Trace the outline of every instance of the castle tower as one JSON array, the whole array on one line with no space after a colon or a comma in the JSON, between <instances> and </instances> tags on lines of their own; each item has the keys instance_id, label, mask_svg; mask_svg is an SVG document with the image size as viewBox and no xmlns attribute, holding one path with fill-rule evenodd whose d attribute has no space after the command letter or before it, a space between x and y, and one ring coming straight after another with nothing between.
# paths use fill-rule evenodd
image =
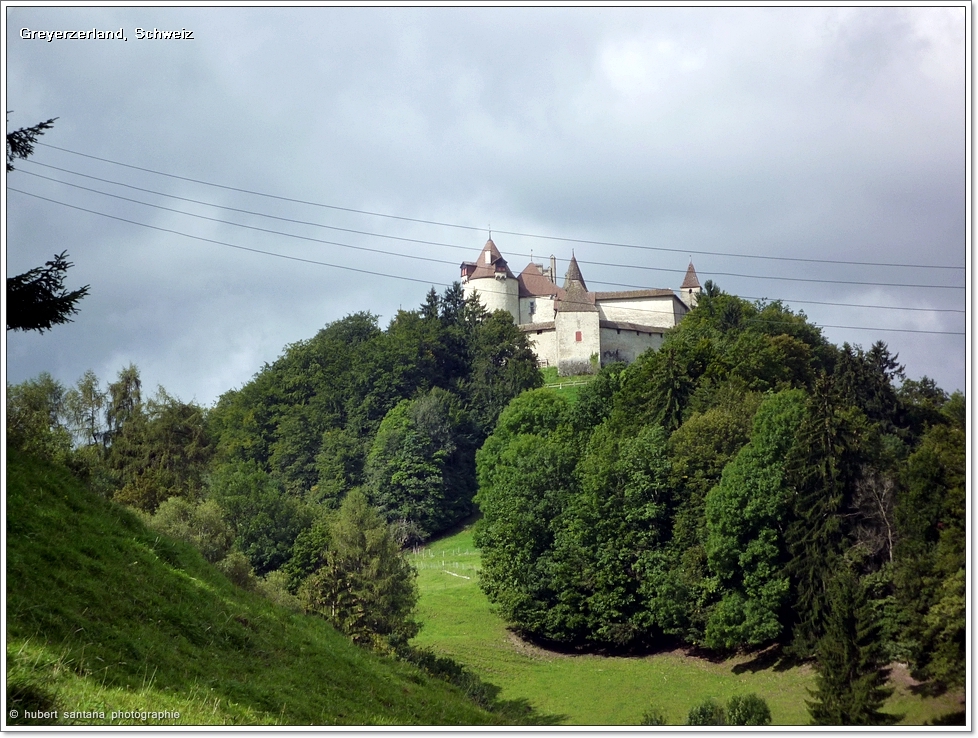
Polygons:
<instances>
[{"instance_id":1,"label":"castle tower","mask_svg":"<svg viewBox=\"0 0 978 738\"><path fill-rule=\"evenodd\" d=\"M511 314L515 323L519 324L519 286L517 280L491 238L486 243L475 262L462 262L461 267L461 280L465 297L469 298L473 293L478 293L480 301L488 311L505 310Z\"/></svg>"},{"instance_id":2,"label":"castle tower","mask_svg":"<svg viewBox=\"0 0 978 738\"><path fill-rule=\"evenodd\" d=\"M695 308L698 302L698 298L702 290L691 260L679 292L680 299L686 304L689 309Z\"/></svg>"},{"instance_id":3,"label":"castle tower","mask_svg":"<svg viewBox=\"0 0 978 738\"><path fill-rule=\"evenodd\" d=\"M599 310L595 304L593 295L588 291L575 256L573 254L565 278L564 293L558 302L555 320L558 374L563 376L592 373L598 369L601 347Z\"/></svg>"}]
</instances>

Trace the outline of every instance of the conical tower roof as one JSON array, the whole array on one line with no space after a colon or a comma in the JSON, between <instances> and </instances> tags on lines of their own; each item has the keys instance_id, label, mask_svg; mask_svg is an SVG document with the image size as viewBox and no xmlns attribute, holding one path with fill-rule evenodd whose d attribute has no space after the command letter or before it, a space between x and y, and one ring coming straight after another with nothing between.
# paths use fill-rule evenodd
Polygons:
<instances>
[{"instance_id":1,"label":"conical tower roof","mask_svg":"<svg viewBox=\"0 0 978 738\"><path fill-rule=\"evenodd\" d=\"M492 278L498 273L504 273L507 278L515 279L515 276L509 268L507 263L490 237L486 243L474 265L470 262L463 262L463 269L468 265L471 270L469 279Z\"/></svg>"},{"instance_id":2,"label":"conical tower roof","mask_svg":"<svg viewBox=\"0 0 978 738\"><path fill-rule=\"evenodd\" d=\"M697 275L692 262L690 262L683 282L680 289L701 288Z\"/></svg>"},{"instance_id":3,"label":"conical tower roof","mask_svg":"<svg viewBox=\"0 0 978 738\"><path fill-rule=\"evenodd\" d=\"M581 272L575 256L572 251L572 257L565 277L564 290L570 289L571 285L576 281L582 287L584 291L587 291L587 287Z\"/></svg>"},{"instance_id":4,"label":"conical tower roof","mask_svg":"<svg viewBox=\"0 0 978 738\"><path fill-rule=\"evenodd\" d=\"M575 256L573 254L565 277L564 294L560 296L556 309L560 312L597 312L593 297L588 291Z\"/></svg>"}]
</instances>

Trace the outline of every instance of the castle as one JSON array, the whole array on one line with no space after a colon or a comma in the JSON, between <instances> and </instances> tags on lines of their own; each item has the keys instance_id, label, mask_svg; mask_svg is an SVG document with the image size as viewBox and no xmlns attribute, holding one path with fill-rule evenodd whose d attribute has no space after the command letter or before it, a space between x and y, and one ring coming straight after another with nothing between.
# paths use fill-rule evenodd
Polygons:
<instances>
[{"instance_id":1,"label":"castle","mask_svg":"<svg viewBox=\"0 0 978 738\"><path fill-rule=\"evenodd\" d=\"M658 349L661 345L665 331L675 326L696 303L701 289L695 270L690 263L678 295L671 289L653 289L607 292L592 292L588 290L576 259L573 254L562 287L557 286L555 257L551 256L549 266L532 262L516 277L490 237L475 262L461 263L461 280L466 298L477 292L481 302L489 311L506 310L530 340L541 366L556 366L560 375L592 374L598 367L617 361L630 362L649 348Z\"/></svg>"}]
</instances>

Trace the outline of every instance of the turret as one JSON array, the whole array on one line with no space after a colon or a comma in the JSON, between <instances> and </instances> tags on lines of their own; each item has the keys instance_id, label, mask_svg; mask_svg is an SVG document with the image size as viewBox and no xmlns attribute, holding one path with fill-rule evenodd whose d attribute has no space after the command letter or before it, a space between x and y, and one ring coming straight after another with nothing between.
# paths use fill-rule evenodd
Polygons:
<instances>
[{"instance_id":1,"label":"turret","mask_svg":"<svg viewBox=\"0 0 978 738\"><path fill-rule=\"evenodd\" d=\"M469 298L473 293L477 293L482 304L490 312L497 310L505 310L513 316L514 322L519 323L519 286L516 278L490 237L475 262L462 262L461 267L461 280L465 297Z\"/></svg>"},{"instance_id":2,"label":"turret","mask_svg":"<svg viewBox=\"0 0 978 738\"><path fill-rule=\"evenodd\" d=\"M689 309L695 308L698 302L698 298L702 290L691 260L679 292L680 299L686 304Z\"/></svg>"},{"instance_id":3,"label":"turret","mask_svg":"<svg viewBox=\"0 0 978 738\"><path fill-rule=\"evenodd\" d=\"M600 347L600 326L599 311L595 304L593 293L589 293L575 256L573 254L565 277L564 293L559 299L555 318L558 374L563 376L593 373L599 367Z\"/></svg>"}]
</instances>

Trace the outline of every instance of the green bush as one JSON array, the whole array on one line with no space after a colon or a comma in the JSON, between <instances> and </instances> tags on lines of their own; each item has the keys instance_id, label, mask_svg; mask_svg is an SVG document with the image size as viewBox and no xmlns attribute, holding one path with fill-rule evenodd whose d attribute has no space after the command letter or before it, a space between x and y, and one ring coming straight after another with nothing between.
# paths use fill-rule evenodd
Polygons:
<instances>
[{"instance_id":1,"label":"green bush","mask_svg":"<svg viewBox=\"0 0 978 738\"><path fill-rule=\"evenodd\" d=\"M641 720L640 725L647 726L661 726L668 725L664 710L653 704L644 713Z\"/></svg>"},{"instance_id":2,"label":"green bush","mask_svg":"<svg viewBox=\"0 0 978 738\"><path fill-rule=\"evenodd\" d=\"M748 726L769 725L771 721L771 713L766 701L755 694L751 694L744 696L734 696L728 701L726 708L712 699L708 699L691 709L687 718L686 725L707 726Z\"/></svg>"},{"instance_id":3,"label":"green bush","mask_svg":"<svg viewBox=\"0 0 978 738\"><path fill-rule=\"evenodd\" d=\"M218 504L211 499L195 505L180 497L171 497L159 505L156 512L145 519L152 528L173 538L189 543L199 550L209 562L216 563L226 556L231 547L234 537L234 532L224 519L223 512Z\"/></svg>"},{"instance_id":4,"label":"green bush","mask_svg":"<svg viewBox=\"0 0 978 738\"><path fill-rule=\"evenodd\" d=\"M769 725L771 721L771 712L765 700L755 694L740 696L733 696L727 704L727 721L728 725L745 726L754 726Z\"/></svg>"},{"instance_id":5,"label":"green bush","mask_svg":"<svg viewBox=\"0 0 978 738\"><path fill-rule=\"evenodd\" d=\"M718 704L714 699L710 698L699 704L693 707L688 714L686 724L692 726L722 726L727 724L726 719L726 713L722 705Z\"/></svg>"},{"instance_id":6,"label":"green bush","mask_svg":"<svg viewBox=\"0 0 978 738\"><path fill-rule=\"evenodd\" d=\"M255 589L257 581L248 559L244 554L236 550L231 552L223 559L216 564L216 568L224 574L230 582L241 588L247 590Z\"/></svg>"},{"instance_id":7,"label":"green bush","mask_svg":"<svg viewBox=\"0 0 978 738\"><path fill-rule=\"evenodd\" d=\"M265 598L277 605L287 608L295 612L301 612L302 608L299 599L288 591L289 576L283 570L276 570L262 577L257 578L255 587L257 592Z\"/></svg>"}]
</instances>

